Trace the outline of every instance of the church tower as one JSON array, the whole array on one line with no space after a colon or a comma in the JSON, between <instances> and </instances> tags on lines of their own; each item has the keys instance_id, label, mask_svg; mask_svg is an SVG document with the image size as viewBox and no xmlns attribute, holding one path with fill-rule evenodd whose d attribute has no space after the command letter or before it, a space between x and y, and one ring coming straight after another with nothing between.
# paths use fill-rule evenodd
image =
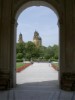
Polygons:
<instances>
[{"instance_id":1,"label":"church tower","mask_svg":"<svg viewBox=\"0 0 75 100\"><path fill-rule=\"evenodd\" d=\"M40 37L38 32L36 30L34 33L33 39L33 43L37 46L35 47L40 47L42 45L42 41L41 37Z\"/></svg>"},{"instance_id":2,"label":"church tower","mask_svg":"<svg viewBox=\"0 0 75 100\"><path fill-rule=\"evenodd\" d=\"M23 43L23 40L21 32L19 35L19 40L18 41L19 43Z\"/></svg>"}]
</instances>

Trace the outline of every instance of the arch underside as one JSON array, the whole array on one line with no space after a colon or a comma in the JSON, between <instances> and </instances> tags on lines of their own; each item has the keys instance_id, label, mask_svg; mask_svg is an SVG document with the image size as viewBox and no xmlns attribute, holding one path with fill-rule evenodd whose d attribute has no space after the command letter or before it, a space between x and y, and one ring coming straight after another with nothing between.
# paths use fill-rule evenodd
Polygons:
<instances>
[{"instance_id":1,"label":"arch underside","mask_svg":"<svg viewBox=\"0 0 75 100\"><path fill-rule=\"evenodd\" d=\"M56 15L57 15L57 16L59 20L60 16L62 16L63 11L62 13L63 9L62 11L61 6L59 6L59 3L55 1L54 2L50 1L49 2L44 0L40 1L42 0L33 1L35 0L30 1L32 0L27 1L29 2L25 1L21 1L17 4L16 5L14 12L15 18L17 21L18 17L22 11L29 7L34 6L39 6L37 7L42 6L44 6L49 8L53 10ZM50 4L50 2L51 2L51 3Z\"/></svg>"}]
</instances>

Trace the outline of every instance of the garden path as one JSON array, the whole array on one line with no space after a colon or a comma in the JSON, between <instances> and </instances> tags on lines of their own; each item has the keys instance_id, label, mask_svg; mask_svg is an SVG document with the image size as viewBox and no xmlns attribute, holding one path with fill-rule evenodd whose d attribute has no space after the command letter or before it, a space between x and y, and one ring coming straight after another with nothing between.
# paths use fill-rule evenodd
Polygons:
<instances>
[{"instance_id":1,"label":"garden path","mask_svg":"<svg viewBox=\"0 0 75 100\"><path fill-rule=\"evenodd\" d=\"M58 80L58 72L54 69L52 68L50 63L35 63L37 62L34 63L30 66L25 69L19 73L16 74L17 78L16 76L17 80L17 84L21 84L25 83L36 82L48 81L53 80Z\"/></svg>"}]
</instances>

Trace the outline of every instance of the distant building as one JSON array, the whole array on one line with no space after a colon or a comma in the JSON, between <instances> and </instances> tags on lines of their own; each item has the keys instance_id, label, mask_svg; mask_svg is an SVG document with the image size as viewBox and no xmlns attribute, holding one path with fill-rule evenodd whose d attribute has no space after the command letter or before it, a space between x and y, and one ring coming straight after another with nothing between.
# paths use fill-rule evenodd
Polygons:
<instances>
[{"instance_id":1,"label":"distant building","mask_svg":"<svg viewBox=\"0 0 75 100\"><path fill-rule=\"evenodd\" d=\"M23 43L23 40L21 32L19 35L19 40L18 41L19 43Z\"/></svg>"},{"instance_id":2,"label":"distant building","mask_svg":"<svg viewBox=\"0 0 75 100\"><path fill-rule=\"evenodd\" d=\"M42 41L41 37L40 37L38 32L36 31L35 30L33 38L33 42L36 46L37 47L43 46L42 45ZM23 43L24 42L23 39L21 32L19 35L18 43Z\"/></svg>"},{"instance_id":3,"label":"distant building","mask_svg":"<svg viewBox=\"0 0 75 100\"><path fill-rule=\"evenodd\" d=\"M33 38L33 42L36 46L37 47L41 46L42 45L42 41L41 37L40 37L38 32L36 31L35 30Z\"/></svg>"}]
</instances>

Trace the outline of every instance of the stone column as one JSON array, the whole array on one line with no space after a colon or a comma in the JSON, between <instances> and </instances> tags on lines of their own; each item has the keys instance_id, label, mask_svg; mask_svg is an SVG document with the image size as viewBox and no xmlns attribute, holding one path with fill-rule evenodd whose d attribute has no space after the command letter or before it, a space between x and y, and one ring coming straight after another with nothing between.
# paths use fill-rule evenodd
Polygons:
<instances>
[{"instance_id":1,"label":"stone column","mask_svg":"<svg viewBox=\"0 0 75 100\"><path fill-rule=\"evenodd\" d=\"M2 1L0 0L0 48L1 46L1 24L2 18L1 20L2 16ZM0 50L0 67L1 65L1 48Z\"/></svg>"},{"instance_id":2,"label":"stone column","mask_svg":"<svg viewBox=\"0 0 75 100\"><path fill-rule=\"evenodd\" d=\"M7 1L3 0L0 0L0 89L3 89L10 88L10 78L11 80L10 75L10 65L11 67L10 62L10 55L11 57L10 52L10 37L12 33L11 32L11 5L12 1L10 0L5 0Z\"/></svg>"},{"instance_id":3,"label":"stone column","mask_svg":"<svg viewBox=\"0 0 75 100\"><path fill-rule=\"evenodd\" d=\"M74 24L75 20L74 22L75 18L74 17L75 11L74 13L75 9L74 11L75 7L75 1L73 0L69 1L71 0L66 0L65 3L64 8L65 6L64 13L65 11L64 16L63 22L65 23L60 23L60 28L61 26L60 31L61 31L60 34L61 35L60 40L61 44L60 45L60 85L61 89L62 89L66 90L71 91L75 90L75 31L74 27L75 23Z\"/></svg>"},{"instance_id":4,"label":"stone column","mask_svg":"<svg viewBox=\"0 0 75 100\"><path fill-rule=\"evenodd\" d=\"M65 46L66 41L65 38L66 37L65 34L66 36L65 31L65 16L64 15L66 14L64 14L61 16L60 17L58 21L59 31L59 85L61 89L62 87L62 83L61 85L62 77L61 79L62 74L65 70L65 65L66 67L65 63L66 65L65 60L66 59L65 56L66 52L65 51L66 47Z\"/></svg>"},{"instance_id":5,"label":"stone column","mask_svg":"<svg viewBox=\"0 0 75 100\"><path fill-rule=\"evenodd\" d=\"M11 28L11 34L12 32L10 39L10 66L11 64L10 69L11 83L10 82L11 86L11 87L15 87L16 85L16 35L17 31L16 33L17 29L17 25L18 25L17 21L13 18L12 17L12 21L11 25L12 23Z\"/></svg>"}]
</instances>

